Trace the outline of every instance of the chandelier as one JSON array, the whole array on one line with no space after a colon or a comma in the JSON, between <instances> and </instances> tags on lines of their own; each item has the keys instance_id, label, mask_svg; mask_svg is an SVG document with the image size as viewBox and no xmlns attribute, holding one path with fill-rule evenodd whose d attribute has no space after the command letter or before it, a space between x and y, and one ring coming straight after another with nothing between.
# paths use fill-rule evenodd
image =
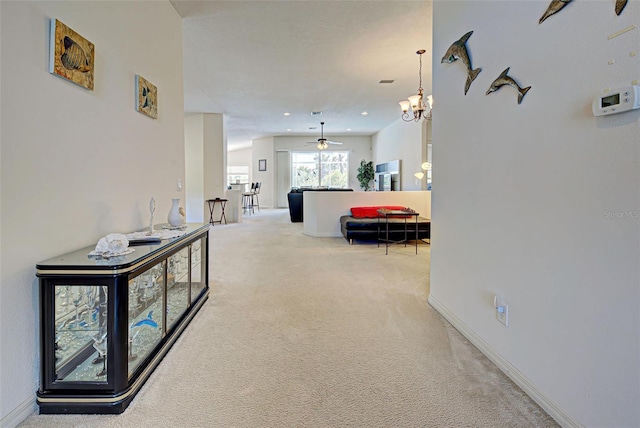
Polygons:
<instances>
[{"instance_id":1,"label":"chandelier","mask_svg":"<svg viewBox=\"0 0 640 428\"><path fill-rule=\"evenodd\" d=\"M419 83L418 94L410 96L405 100L399 102L403 113L402 115L402 119L407 122L414 121L418 121L422 118L431 119L432 101L432 95L427 96L426 103L423 97L422 78L422 56L425 52L425 50L419 50L415 53L420 56ZM409 109L411 108L413 115L409 114Z\"/></svg>"}]
</instances>

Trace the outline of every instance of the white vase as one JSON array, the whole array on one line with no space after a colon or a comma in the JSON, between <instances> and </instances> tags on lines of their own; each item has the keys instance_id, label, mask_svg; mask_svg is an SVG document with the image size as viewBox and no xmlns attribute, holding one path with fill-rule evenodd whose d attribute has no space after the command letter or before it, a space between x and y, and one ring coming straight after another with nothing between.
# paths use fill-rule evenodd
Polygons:
<instances>
[{"instance_id":1,"label":"white vase","mask_svg":"<svg viewBox=\"0 0 640 428\"><path fill-rule=\"evenodd\" d=\"M172 199L172 205L168 215L168 222L170 226L176 227L182 225L183 221L183 218L179 211L179 205L180 199Z\"/></svg>"}]
</instances>

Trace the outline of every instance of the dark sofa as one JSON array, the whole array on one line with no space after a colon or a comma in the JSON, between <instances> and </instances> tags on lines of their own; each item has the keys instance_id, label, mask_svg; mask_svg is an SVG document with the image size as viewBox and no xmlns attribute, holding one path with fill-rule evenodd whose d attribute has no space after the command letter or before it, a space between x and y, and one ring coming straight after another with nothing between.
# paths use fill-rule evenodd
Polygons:
<instances>
[{"instance_id":1,"label":"dark sofa","mask_svg":"<svg viewBox=\"0 0 640 428\"><path fill-rule=\"evenodd\" d=\"M379 223L378 218L356 218L350 215L344 215L340 217L341 229L343 235L351 245L354 240L377 240L385 237L386 228L385 219L381 218ZM405 219L401 218L389 218L389 239L398 241L405 238ZM430 220L422 217L418 217L418 238L422 240L430 239ZM415 239L415 233L416 223L414 218L407 219L407 238L411 240Z\"/></svg>"},{"instance_id":2,"label":"dark sofa","mask_svg":"<svg viewBox=\"0 0 640 428\"><path fill-rule=\"evenodd\" d=\"M292 188L287 196L291 222L303 222L303 195L305 191L353 191L353 189L337 188Z\"/></svg>"}]
</instances>

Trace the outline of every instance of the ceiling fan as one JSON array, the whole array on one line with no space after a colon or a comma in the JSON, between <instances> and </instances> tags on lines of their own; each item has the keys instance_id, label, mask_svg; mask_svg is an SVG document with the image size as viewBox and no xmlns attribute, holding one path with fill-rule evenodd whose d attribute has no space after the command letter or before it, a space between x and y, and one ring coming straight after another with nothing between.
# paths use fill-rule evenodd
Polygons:
<instances>
[{"instance_id":1,"label":"ceiling fan","mask_svg":"<svg viewBox=\"0 0 640 428\"><path fill-rule=\"evenodd\" d=\"M327 149L329 144L336 145L341 145L344 143L327 140L323 135L323 130L324 122L320 122L321 126L321 138L318 139L317 142L308 142L305 144L316 144L316 147L320 150L322 150Z\"/></svg>"}]
</instances>

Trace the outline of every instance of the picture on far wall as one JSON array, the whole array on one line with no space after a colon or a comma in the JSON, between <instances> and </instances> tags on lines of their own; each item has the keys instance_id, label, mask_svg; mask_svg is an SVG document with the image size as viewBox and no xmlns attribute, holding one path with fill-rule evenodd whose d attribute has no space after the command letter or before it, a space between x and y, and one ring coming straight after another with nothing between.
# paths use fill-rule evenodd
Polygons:
<instances>
[{"instance_id":1,"label":"picture on far wall","mask_svg":"<svg viewBox=\"0 0 640 428\"><path fill-rule=\"evenodd\" d=\"M260 159L259 162L259 171L266 171L266 159Z\"/></svg>"},{"instance_id":2,"label":"picture on far wall","mask_svg":"<svg viewBox=\"0 0 640 428\"><path fill-rule=\"evenodd\" d=\"M52 19L50 29L50 53L49 72L64 78L89 90L93 90L94 86L94 64L95 48L93 44L57 19Z\"/></svg>"},{"instance_id":3,"label":"picture on far wall","mask_svg":"<svg viewBox=\"0 0 640 428\"><path fill-rule=\"evenodd\" d=\"M149 82L140 75L136 75L135 83L136 103L136 111L144 114L154 119L157 119L157 87Z\"/></svg>"}]
</instances>

